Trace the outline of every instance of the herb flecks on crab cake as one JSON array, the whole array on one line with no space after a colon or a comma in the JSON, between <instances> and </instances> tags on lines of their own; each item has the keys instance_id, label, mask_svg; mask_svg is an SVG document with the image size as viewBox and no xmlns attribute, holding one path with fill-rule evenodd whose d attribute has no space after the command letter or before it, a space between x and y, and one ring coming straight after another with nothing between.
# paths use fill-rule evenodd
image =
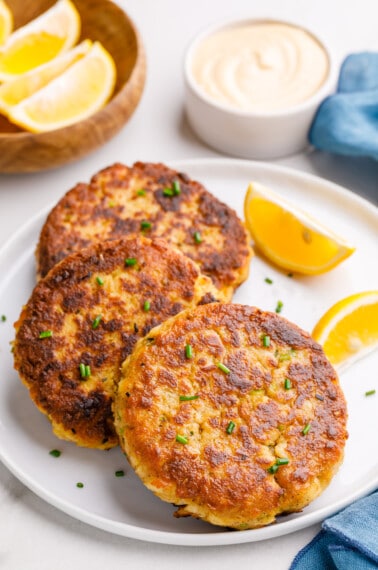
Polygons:
<instances>
[{"instance_id":1,"label":"herb flecks on crab cake","mask_svg":"<svg viewBox=\"0 0 378 570\"><path fill-rule=\"evenodd\" d=\"M14 362L21 379L29 389L31 398L42 412L47 415L57 436L82 446L107 449L119 443L114 428L111 406L115 385L119 378L121 363L131 352L137 340L148 333L150 329L185 308L215 300L217 292L209 278L201 274L197 265L179 251L172 248L161 239L151 240L145 237L130 236L123 239L97 243L67 257L58 264L37 284L16 325L16 336L14 344Z\"/></svg>"},{"instance_id":2,"label":"herb flecks on crab cake","mask_svg":"<svg viewBox=\"0 0 378 570\"><path fill-rule=\"evenodd\" d=\"M210 277L225 301L230 300L234 291L248 276L250 258L252 253L247 232L242 222L231 208L221 202L198 182L162 164L136 162L131 168L118 163L97 173L88 184L80 183L67 193L51 211L41 232L37 253L38 275L43 276L59 261L70 253L88 245L95 240L119 238L129 233L141 233L149 237L162 237L182 251L199 265L202 272Z\"/></svg>"},{"instance_id":3,"label":"herb flecks on crab cake","mask_svg":"<svg viewBox=\"0 0 378 570\"><path fill-rule=\"evenodd\" d=\"M239 529L256 528L272 523L279 514L300 511L321 493L329 483L341 463L346 437L346 403L335 372L318 344L304 331L280 316L243 305L214 303L182 312L149 332L148 338L140 340L124 364L114 403L115 423L121 445L134 469L146 486L163 500L178 505L177 516L191 515L214 524Z\"/></svg>"}]
</instances>

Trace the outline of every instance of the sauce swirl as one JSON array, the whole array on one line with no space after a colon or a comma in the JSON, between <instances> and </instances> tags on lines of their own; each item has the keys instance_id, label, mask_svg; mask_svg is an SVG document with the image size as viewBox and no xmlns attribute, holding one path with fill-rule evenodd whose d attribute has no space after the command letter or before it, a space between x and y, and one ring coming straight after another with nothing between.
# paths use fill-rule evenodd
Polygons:
<instances>
[{"instance_id":1,"label":"sauce swirl","mask_svg":"<svg viewBox=\"0 0 378 570\"><path fill-rule=\"evenodd\" d=\"M217 102L242 111L259 112L274 112L288 109L305 101L317 92L329 75L329 60L326 50L316 38L306 31L294 25L278 22L254 22L224 28L208 36L200 42L193 53L192 72L194 79L201 91Z\"/></svg>"}]
</instances>

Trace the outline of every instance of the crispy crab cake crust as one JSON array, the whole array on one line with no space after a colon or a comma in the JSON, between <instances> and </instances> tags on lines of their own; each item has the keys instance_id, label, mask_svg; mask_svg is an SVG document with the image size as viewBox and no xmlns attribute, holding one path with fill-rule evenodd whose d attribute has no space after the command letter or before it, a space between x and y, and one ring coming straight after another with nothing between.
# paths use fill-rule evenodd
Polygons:
<instances>
[{"instance_id":1,"label":"crispy crab cake crust","mask_svg":"<svg viewBox=\"0 0 378 570\"><path fill-rule=\"evenodd\" d=\"M239 529L259 527L273 522L278 514L299 511L319 495L328 484L341 462L346 438L346 403L335 372L320 347L308 334L278 315L243 305L212 304L185 311L152 330L147 339L141 339L123 365L122 376L114 402L115 422L121 445L134 469L146 486L162 499L179 506L176 516L192 515L214 524ZM288 459L288 464L274 467L278 458ZM270 346L264 346L263 335L270 338ZM285 378L290 379L291 389L285 389ZM187 344L192 348L191 359L186 352ZM183 396L194 398L184 402ZM219 362L228 368L221 370Z\"/></svg>"},{"instance_id":2,"label":"crispy crab cake crust","mask_svg":"<svg viewBox=\"0 0 378 570\"><path fill-rule=\"evenodd\" d=\"M52 269L48 275L37 284L15 327L14 364L22 380L29 389L31 397L40 410L47 415L57 436L86 447L109 448L119 443L114 428L111 406L115 383L119 377L121 363L130 353L137 340L162 321L184 309L200 303L214 301L217 292L210 279L200 273L196 264L160 239L152 240L142 237L130 236L120 240L95 244L66 258ZM82 376L80 365L89 366L90 376ZM39 338L42 331L52 331L52 337ZM126 259L136 259L136 265L126 265Z\"/></svg>"},{"instance_id":3,"label":"crispy crab cake crust","mask_svg":"<svg viewBox=\"0 0 378 570\"><path fill-rule=\"evenodd\" d=\"M97 173L88 184L80 183L66 194L50 213L42 230L36 254L39 277L44 275L59 261L70 253L88 245L95 240L119 238L132 232L140 232L142 222L149 222L152 226L143 230L148 237L163 237L200 265L202 272L210 277L221 292L224 300L230 300L235 288L247 278L252 252L246 230L235 212L212 195L198 182L192 180L187 176L163 165L137 162L131 168L118 163ZM174 181L179 184L179 194L165 196L166 188L173 192Z\"/></svg>"}]
</instances>

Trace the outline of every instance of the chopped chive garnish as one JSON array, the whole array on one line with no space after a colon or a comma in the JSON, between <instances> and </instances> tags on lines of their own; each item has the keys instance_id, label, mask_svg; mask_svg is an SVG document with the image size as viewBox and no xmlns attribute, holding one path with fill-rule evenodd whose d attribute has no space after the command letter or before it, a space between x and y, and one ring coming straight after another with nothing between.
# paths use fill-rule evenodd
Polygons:
<instances>
[{"instance_id":1,"label":"chopped chive garnish","mask_svg":"<svg viewBox=\"0 0 378 570\"><path fill-rule=\"evenodd\" d=\"M76 484L77 488L83 488L84 486L85 485L81 482L79 482Z\"/></svg>"},{"instance_id":2,"label":"chopped chive garnish","mask_svg":"<svg viewBox=\"0 0 378 570\"><path fill-rule=\"evenodd\" d=\"M81 377L83 378L87 378L91 376L91 370L89 365L85 365L84 363L80 363L79 368Z\"/></svg>"},{"instance_id":3,"label":"chopped chive garnish","mask_svg":"<svg viewBox=\"0 0 378 570\"><path fill-rule=\"evenodd\" d=\"M277 458L275 462L272 466L267 469L268 472L272 474L275 474L280 466L289 464L289 459L287 458Z\"/></svg>"},{"instance_id":4,"label":"chopped chive garnish","mask_svg":"<svg viewBox=\"0 0 378 570\"><path fill-rule=\"evenodd\" d=\"M195 243L199 244L200 243L202 242L202 238L201 235L199 231L195 231L197 232L193 232L195 233L193 234Z\"/></svg>"},{"instance_id":5,"label":"chopped chive garnish","mask_svg":"<svg viewBox=\"0 0 378 570\"><path fill-rule=\"evenodd\" d=\"M277 458L276 461L276 465L281 466L281 465L285 465L289 464L289 459L287 458Z\"/></svg>"},{"instance_id":6,"label":"chopped chive garnish","mask_svg":"<svg viewBox=\"0 0 378 570\"><path fill-rule=\"evenodd\" d=\"M307 423L303 429L302 432L303 435L307 435L309 432L311 428L311 424L309 423Z\"/></svg>"},{"instance_id":7,"label":"chopped chive garnish","mask_svg":"<svg viewBox=\"0 0 378 570\"><path fill-rule=\"evenodd\" d=\"M191 359L193 357L193 353L192 348L190 344L187 344L185 347L185 355L187 359Z\"/></svg>"},{"instance_id":8,"label":"chopped chive garnish","mask_svg":"<svg viewBox=\"0 0 378 570\"><path fill-rule=\"evenodd\" d=\"M137 259L135 258L126 258L125 261L125 265L128 266L132 266L136 265L137 261Z\"/></svg>"},{"instance_id":9,"label":"chopped chive garnish","mask_svg":"<svg viewBox=\"0 0 378 570\"><path fill-rule=\"evenodd\" d=\"M376 392L376 390L374 389L370 390L365 392L365 396L370 396L375 394Z\"/></svg>"},{"instance_id":10,"label":"chopped chive garnish","mask_svg":"<svg viewBox=\"0 0 378 570\"><path fill-rule=\"evenodd\" d=\"M173 189L169 188L164 188L163 191L163 195L169 197L170 197L174 196L174 192Z\"/></svg>"},{"instance_id":11,"label":"chopped chive garnish","mask_svg":"<svg viewBox=\"0 0 378 570\"><path fill-rule=\"evenodd\" d=\"M268 284L273 284L273 280L267 277L266 279L265 277L265 282Z\"/></svg>"},{"instance_id":12,"label":"chopped chive garnish","mask_svg":"<svg viewBox=\"0 0 378 570\"><path fill-rule=\"evenodd\" d=\"M40 339L52 337L53 334L51 330L44 330L46 331L42 331L39 333L39 337Z\"/></svg>"},{"instance_id":13,"label":"chopped chive garnish","mask_svg":"<svg viewBox=\"0 0 378 570\"><path fill-rule=\"evenodd\" d=\"M50 455L56 458L60 457L61 453L61 451L57 449L54 449L49 452Z\"/></svg>"},{"instance_id":14,"label":"chopped chive garnish","mask_svg":"<svg viewBox=\"0 0 378 570\"><path fill-rule=\"evenodd\" d=\"M276 313L281 313L283 306L283 302L279 300L278 302L277 300L277 304L275 310Z\"/></svg>"},{"instance_id":15,"label":"chopped chive garnish","mask_svg":"<svg viewBox=\"0 0 378 570\"><path fill-rule=\"evenodd\" d=\"M140 196L144 196L146 195L146 191L144 189L140 189L137 191L137 195Z\"/></svg>"},{"instance_id":16,"label":"chopped chive garnish","mask_svg":"<svg viewBox=\"0 0 378 570\"><path fill-rule=\"evenodd\" d=\"M269 347L270 345L270 337L268 335L264 335L262 338L263 346L265 347Z\"/></svg>"},{"instance_id":17,"label":"chopped chive garnish","mask_svg":"<svg viewBox=\"0 0 378 570\"><path fill-rule=\"evenodd\" d=\"M180 395L179 398L180 401L190 401L198 399L200 397L197 395L188 396L184 395Z\"/></svg>"},{"instance_id":18,"label":"chopped chive garnish","mask_svg":"<svg viewBox=\"0 0 378 570\"><path fill-rule=\"evenodd\" d=\"M291 382L289 378L285 378L284 382L284 386L285 390L289 390L293 387L292 386Z\"/></svg>"},{"instance_id":19,"label":"chopped chive garnish","mask_svg":"<svg viewBox=\"0 0 378 570\"><path fill-rule=\"evenodd\" d=\"M110 208L116 207L114 206L116 205L115 201L109 201L108 206Z\"/></svg>"},{"instance_id":20,"label":"chopped chive garnish","mask_svg":"<svg viewBox=\"0 0 378 570\"><path fill-rule=\"evenodd\" d=\"M176 436L176 442L183 444L187 444L188 443L188 439L185 437L178 434Z\"/></svg>"},{"instance_id":21,"label":"chopped chive garnish","mask_svg":"<svg viewBox=\"0 0 378 570\"><path fill-rule=\"evenodd\" d=\"M1 315L1 321L4 322L7 320L7 319L5 315Z\"/></svg>"},{"instance_id":22,"label":"chopped chive garnish","mask_svg":"<svg viewBox=\"0 0 378 570\"><path fill-rule=\"evenodd\" d=\"M115 477L123 477L125 474L124 470L119 470L115 471Z\"/></svg>"},{"instance_id":23,"label":"chopped chive garnish","mask_svg":"<svg viewBox=\"0 0 378 570\"><path fill-rule=\"evenodd\" d=\"M234 422L232 421L230 421L227 426L226 428L226 432L229 434L231 434L234 430L236 426Z\"/></svg>"},{"instance_id":24,"label":"chopped chive garnish","mask_svg":"<svg viewBox=\"0 0 378 570\"><path fill-rule=\"evenodd\" d=\"M223 372L227 374L230 374L230 369L222 363L221 362L217 362L217 367Z\"/></svg>"},{"instance_id":25,"label":"chopped chive garnish","mask_svg":"<svg viewBox=\"0 0 378 570\"><path fill-rule=\"evenodd\" d=\"M142 230L147 230L151 229L152 225L150 222L146 221L142 221L140 226Z\"/></svg>"},{"instance_id":26,"label":"chopped chive garnish","mask_svg":"<svg viewBox=\"0 0 378 570\"><path fill-rule=\"evenodd\" d=\"M323 396L319 394L315 394L315 398L319 400L320 401L324 401L324 397Z\"/></svg>"},{"instance_id":27,"label":"chopped chive garnish","mask_svg":"<svg viewBox=\"0 0 378 570\"><path fill-rule=\"evenodd\" d=\"M150 310L151 306L151 305L150 301L146 300L144 303L143 308L143 310L147 312L148 311Z\"/></svg>"},{"instance_id":28,"label":"chopped chive garnish","mask_svg":"<svg viewBox=\"0 0 378 570\"><path fill-rule=\"evenodd\" d=\"M181 194L181 189L179 181L175 180L172 185L174 194L177 195Z\"/></svg>"},{"instance_id":29,"label":"chopped chive garnish","mask_svg":"<svg viewBox=\"0 0 378 570\"><path fill-rule=\"evenodd\" d=\"M96 281L98 285L102 285L104 284L104 280L99 276L97 276L96 279Z\"/></svg>"},{"instance_id":30,"label":"chopped chive garnish","mask_svg":"<svg viewBox=\"0 0 378 570\"><path fill-rule=\"evenodd\" d=\"M102 315L99 315L93 320L92 325L92 329L97 329L101 321L102 317Z\"/></svg>"},{"instance_id":31,"label":"chopped chive garnish","mask_svg":"<svg viewBox=\"0 0 378 570\"><path fill-rule=\"evenodd\" d=\"M291 360L292 357L296 356L296 351L292 349L290 349L287 353L283 353L278 355L278 359L280 363L281 362Z\"/></svg>"}]
</instances>

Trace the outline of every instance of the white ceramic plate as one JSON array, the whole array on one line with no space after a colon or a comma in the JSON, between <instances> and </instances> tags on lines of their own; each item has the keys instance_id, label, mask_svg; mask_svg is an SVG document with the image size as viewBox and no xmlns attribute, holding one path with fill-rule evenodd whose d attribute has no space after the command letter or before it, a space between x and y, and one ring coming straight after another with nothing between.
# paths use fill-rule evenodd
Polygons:
<instances>
[{"instance_id":1,"label":"white ceramic plate","mask_svg":"<svg viewBox=\"0 0 378 570\"><path fill-rule=\"evenodd\" d=\"M9 342L13 339L13 324L30 294L34 284L34 248L47 212L43 212L18 232L0 252L0 315L5 314L8 320L0 324L0 459L27 486L46 501L77 519L111 532L138 539L177 545L219 545L257 541L289 533L319 521L363 495L378 487L378 460L376 452L376 435L378 431L378 395L366 397L364 392L377 387L378 354L374 353L350 368L341 378L349 408L349 438L343 465L327 490L301 513L279 518L276 524L261 529L237 532L228 531L190 518L178 519L173 518L174 507L162 502L148 491L134 474L118 448L107 452L83 449L54 438L47 419L35 408L13 368ZM325 275L314 277L289 277L258 258L253 258L249 280L236 293L234 301L258 306L265 310L274 310L278 300L284 301L283 315L307 330L311 329L322 313L337 300L355 292L378 288L377 264L378 212L372 205L340 187L315 177L279 167L237 160L217 159L174 162L174 167L203 182L216 196L236 209L241 216L246 187L250 180L257 180L270 186L323 221L357 246L357 252L337 268ZM49 450L59 448L63 453L58 459L49 455ZM115 477L115 470L125 469L125 477ZM270 286L264 280L267 276L274 281ZM85 483L82 489L75 487L78 481Z\"/></svg>"}]
</instances>

